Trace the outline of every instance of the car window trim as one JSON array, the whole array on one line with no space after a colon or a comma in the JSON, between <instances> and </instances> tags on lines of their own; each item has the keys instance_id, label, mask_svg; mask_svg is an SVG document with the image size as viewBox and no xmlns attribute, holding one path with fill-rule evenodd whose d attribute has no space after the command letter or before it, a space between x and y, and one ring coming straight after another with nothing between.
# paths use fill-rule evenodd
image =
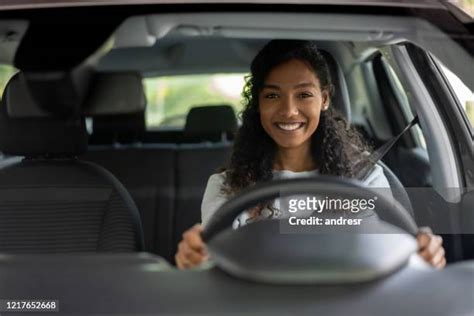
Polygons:
<instances>
[{"instance_id":1,"label":"car window trim","mask_svg":"<svg viewBox=\"0 0 474 316\"><path fill-rule=\"evenodd\" d=\"M432 166L433 174L433 186L440 195L447 201L454 203L458 203L461 199L462 194L465 187L464 180L464 172L462 172L462 159L460 158L458 144L452 138L452 131L449 127L449 121L446 122L444 117L419 73L419 69L411 59L406 45L397 45L391 47L390 51L393 62L392 65L397 74L399 73L403 82L406 82L413 98L414 104L416 107L416 112L420 119L420 124L425 131L438 131L442 125L448 133L438 133L435 140L433 134L426 133L427 148Z\"/></svg>"},{"instance_id":2,"label":"car window trim","mask_svg":"<svg viewBox=\"0 0 474 316\"><path fill-rule=\"evenodd\" d=\"M474 188L474 176L472 172L474 169L474 152L473 139L467 128L464 124L459 124L461 119L461 112L445 108L451 104L451 108L455 108L456 106L448 95L447 89L438 73L435 69L435 64L429 59L428 52L412 44L406 44L405 47L410 58L415 61L414 64L419 76L423 76L423 80L426 80L427 84L425 85L429 92L433 97L433 101L438 109L439 114L443 116L449 129L450 135L454 135L456 142L452 144L456 149L455 154L460 164L464 182L464 185L467 190ZM437 81L432 79L437 77Z\"/></svg>"},{"instance_id":3,"label":"car window trim","mask_svg":"<svg viewBox=\"0 0 474 316\"><path fill-rule=\"evenodd\" d=\"M382 102L386 112L395 119L393 121L389 120L390 124L394 130L394 134L396 134L403 130L410 120L404 112L398 94L399 93L393 86L392 79L385 68L382 54L377 54L372 61L374 75L377 79L377 86L382 97L382 100L388 100ZM402 137L402 144L409 148L418 147L414 137L412 129L409 133L405 133ZM391 106L385 102L392 102Z\"/></svg>"},{"instance_id":4,"label":"car window trim","mask_svg":"<svg viewBox=\"0 0 474 316\"><path fill-rule=\"evenodd\" d=\"M473 143L474 141L474 128L468 117L466 112L463 108L461 103L457 96L455 91L442 69L440 63L433 55L428 53L428 56L433 64L439 76L444 84L445 88L449 93L450 98L452 102L456 105L457 109L461 116L467 128L470 133Z\"/></svg>"}]
</instances>

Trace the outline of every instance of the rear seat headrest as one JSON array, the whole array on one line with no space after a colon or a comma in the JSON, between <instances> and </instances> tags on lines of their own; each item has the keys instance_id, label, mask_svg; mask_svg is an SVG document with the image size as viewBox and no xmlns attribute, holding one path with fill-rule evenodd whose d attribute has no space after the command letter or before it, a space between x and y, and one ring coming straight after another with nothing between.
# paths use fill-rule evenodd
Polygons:
<instances>
[{"instance_id":1,"label":"rear seat headrest","mask_svg":"<svg viewBox=\"0 0 474 316\"><path fill-rule=\"evenodd\" d=\"M76 155L85 152L87 145L87 135L84 118L69 118L65 119L51 116L46 116L31 118L12 118L9 114L8 108L14 108L19 100L29 103L27 107L22 104L22 108L33 108L38 107L36 103L32 98L20 72L11 78L6 87L0 105L0 151L7 155L34 156L61 155Z\"/></svg>"},{"instance_id":2,"label":"rear seat headrest","mask_svg":"<svg viewBox=\"0 0 474 316\"><path fill-rule=\"evenodd\" d=\"M339 64L333 56L328 52L324 50L319 50L324 57L329 67L331 77L335 90L332 100L331 105L336 109L350 122L351 120L351 112L350 99L346 81L342 70Z\"/></svg>"},{"instance_id":3,"label":"rear seat headrest","mask_svg":"<svg viewBox=\"0 0 474 316\"><path fill-rule=\"evenodd\" d=\"M146 98L141 75L136 72L120 72L100 73L95 74L89 89L89 93L84 105L85 113L87 116L116 115L121 115L137 113L145 111L146 103Z\"/></svg>"},{"instance_id":4,"label":"rear seat headrest","mask_svg":"<svg viewBox=\"0 0 474 316\"><path fill-rule=\"evenodd\" d=\"M92 114L93 124L93 132L89 140L90 144L100 144L125 143L137 141L140 135L145 132L145 117L146 99L141 74L134 72L117 72L113 73L98 73L95 77L86 106L91 109L94 109Z\"/></svg>"},{"instance_id":5,"label":"rear seat headrest","mask_svg":"<svg viewBox=\"0 0 474 316\"><path fill-rule=\"evenodd\" d=\"M209 106L199 106L191 108L187 115L185 129L185 137L189 139L204 141L218 141L222 139L222 135L229 133L234 133L237 129L237 118L231 105L211 105Z\"/></svg>"}]
</instances>

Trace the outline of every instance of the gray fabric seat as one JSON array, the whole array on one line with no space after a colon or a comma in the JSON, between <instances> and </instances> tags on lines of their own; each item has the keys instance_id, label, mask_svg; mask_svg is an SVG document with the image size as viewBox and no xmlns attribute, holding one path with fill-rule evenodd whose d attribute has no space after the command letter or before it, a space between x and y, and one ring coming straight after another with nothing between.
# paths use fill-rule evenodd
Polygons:
<instances>
[{"instance_id":1,"label":"gray fabric seat","mask_svg":"<svg viewBox=\"0 0 474 316\"><path fill-rule=\"evenodd\" d=\"M174 232L173 245L176 246L181 239L184 232L189 228L195 224L201 222L201 203L208 180L211 175L219 171L227 162L230 158L232 147L232 143L202 143L198 144L183 144L178 147L176 159L177 170L176 177L177 184L176 193L176 199L174 215Z\"/></svg>"},{"instance_id":2,"label":"gray fabric seat","mask_svg":"<svg viewBox=\"0 0 474 316\"><path fill-rule=\"evenodd\" d=\"M96 163L111 171L124 185L130 193L138 208L139 215L142 220L145 246L145 250L156 253L166 259L172 258L171 239L173 224L172 218L175 199L175 168L176 150L174 145L146 145L136 146L123 144L118 148L111 145L101 145L89 146L88 151L79 157L84 160Z\"/></svg>"},{"instance_id":3,"label":"gray fabric seat","mask_svg":"<svg viewBox=\"0 0 474 316\"><path fill-rule=\"evenodd\" d=\"M185 143L214 142L218 142L232 139L237 129L237 120L234 109L229 105L205 105L192 107L188 113L186 119L184 134Z\"/></svg>"},{"instance_id":4,"label":"gray fabric seat","mask_svg":"<svg viewBox=\"0 0 474 316\"><path fill-rule=\"evenodd\" d=\"M145 114L143 110L141 112L115 115L111 114L93 117L93 132L89 139L88 150L79 158L98 164L111 171L124 185L130 193L138 208L143 227L145 251L156 253L169 261L173 257L172 246L173 213L175 201L175 188L176 144L142 144L141 140L145 132ZM146 105L141 78L137 74L133 74L137 79L136 83L130 86L129 81L114 80L114 89L97 87L92 92L101 96L99 107L116 102L114 94L115 90L126 91L128 95L134 95L138 97L130 100L134 109L138 103Z\"/></svg>"},{"instance_id":5,"label":"gray fabric seat","mask_svg":"<svg viewBox=\"0 0 474 316\"><path fill-rule=\"evenodd\" d=\"M219 171L227 162L230 157L232 145L227 139L232 138L237 129L237 118L232 107L227 105L219 106L200 106L192 108L188 113L185 130L186 138L192 143L182 144L178 146L176 158L176 180L177 184L176 191L177 198L175 203L173 240L174 252L184 232L193 225L201 221L201 201L210 175Z\"/></svg>"},{"instance_id":6,"label":"gray fabric seat","mask_svg":"<svg viewBox=\"0 0 474 316\"><path fill-rule=\"evenodd\" d=\"M0 166L0 253L64 253L87 252L124 252L141 251L143 247L143 238L141 224L136 206L129 194L120 182L110 172L97 165L79 160L75 157L86 150L87 140L84 118L63 119L50 117L34 118L11 118L7 109L16 98L12 93L23 93L22 99L31 102L35 105L21 79L21 75L17 74L8 82L0 107L0 150L8 155L22 156L15 159L9 159Z\"/></svg>"}]
</instances>

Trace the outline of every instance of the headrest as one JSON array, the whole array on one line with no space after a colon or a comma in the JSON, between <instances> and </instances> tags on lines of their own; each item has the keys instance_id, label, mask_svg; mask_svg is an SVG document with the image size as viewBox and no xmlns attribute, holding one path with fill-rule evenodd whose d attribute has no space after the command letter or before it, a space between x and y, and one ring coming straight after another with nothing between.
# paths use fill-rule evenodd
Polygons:
<instances>
[{"instance_id":1,"label":"headrest","mask_svg":"<svg viewBox=\"0 0 474 316\"><path fill-rule=\"evenodd\" d=\"M137 113L145 111L146 103L146 97L144 91L141 74L134 72L113 72L107 73L96 73L89 88L89 93L84 105L85 112L86 116L117 115Z\"/></svg>"},{"instance_id":2,"label":"headrest","mask_svg":"<svg viewBox=\"0 0 474 316\"><path fill-rule=\"evenodd\" d=\"M9 113L8 108L12 109L19 106L16 100L27 103L29 109L38 108L36 103L31 96L22 77L21 72L11 78L6 87L0 105L0 151L7 155L16 155L33 157L36 156L59 155L76 155L85 151L87 146L87 134L85 126L85 122L83 118L63 118L51 116L46 116L30 118L12 118ZM22 107L27 104L21 104Z\"/></svg>"},{"instance_id":3,"label":"headrest","mask_svg":"<svg viewBox=\"0 0 474 316\"><path fill-rule=\"evenodd\" d=\"M342 69L338 63L331 54L324 50L320 50L326 61L328 65L335 91L333 96L331 105L336 109L350 122L351 120L351 112L350 99L346 81Z\"/></svg>"},{"instance_id":4,"label":"headrest","mask_svg":"<svg viewBox=\"0 0 474 316\"><path fill-rule=\"evenodd\" d=\"M229 105L212 105L208 106L199 106L191 108L187 115L185 129L185 138L201 141L218 141L222 140L222 136L228 133L233 134L237 129L237 119L233 108Z\"/></svg>"},{"instance_id":5,"label":"headrest","mask_svg":"<svg viewBox=\"0 0 474 316\"><path fill-rule=\"evenodd\" d=\"M21 79L24 86L28 88L29 94L35 101L35 107L29 108L30 104L21 101L22 94L12 93L12 100L7 100L7 105L14 104L13 108L8 107L8 112L11 118L38 117L49 117L51 112L64 117L79 116L82 110L81 106L87 93L92 71L90 67L77 67L71 70L51 72L22 72Z\"/></svg>"},{"instance_id":6,"label":"headrest","mask_svg":"<svg viewBox=\"0 0 474 316\"><path fill-rule=\"evenodd\" d=\"M93 117L93 132L89 140L89 144L98 144L127 143L137 141L138 136L142 134L145 130L145 118L146 98L141 75L135 72L115 72L113 73L97 73L91 86L89 96L85 107L91 111L89 115Z\"/></svg>"}]
</instances>

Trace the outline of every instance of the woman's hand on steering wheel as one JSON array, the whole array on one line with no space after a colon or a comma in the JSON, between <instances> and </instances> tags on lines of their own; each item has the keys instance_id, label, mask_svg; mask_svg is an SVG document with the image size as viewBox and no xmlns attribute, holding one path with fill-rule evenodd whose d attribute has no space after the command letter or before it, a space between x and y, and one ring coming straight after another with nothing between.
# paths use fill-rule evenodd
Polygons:
<instances>
[{"instance_id":1,"label":"woman's hand on steering wheel","mask_svg":"<svg viewBox=\"0 0 474 316\"><path fill-rule=\"evenodd\" d=\"M443 247L443 242L442 237L438 235L434 235L431 230L427 227L421 227L417 235L418 253L425 261L437 269L443 269L446 265L445 251Z\"/></svg>"},{"instance_id":2,"label":"woman's hand on steering wheel","mask_svg":"<svg viewBox=\"0 0 474 316\"><path fill-rule=\"evenodd\" d=\"M199 224L196 224L185 232L181 241L178 246L178 250L175 256L175 260L178 268L183 270L193 268L208 260L207 248L201 237L201 232L203 231L203 227Z\"/></svg>"}]
</instances>

